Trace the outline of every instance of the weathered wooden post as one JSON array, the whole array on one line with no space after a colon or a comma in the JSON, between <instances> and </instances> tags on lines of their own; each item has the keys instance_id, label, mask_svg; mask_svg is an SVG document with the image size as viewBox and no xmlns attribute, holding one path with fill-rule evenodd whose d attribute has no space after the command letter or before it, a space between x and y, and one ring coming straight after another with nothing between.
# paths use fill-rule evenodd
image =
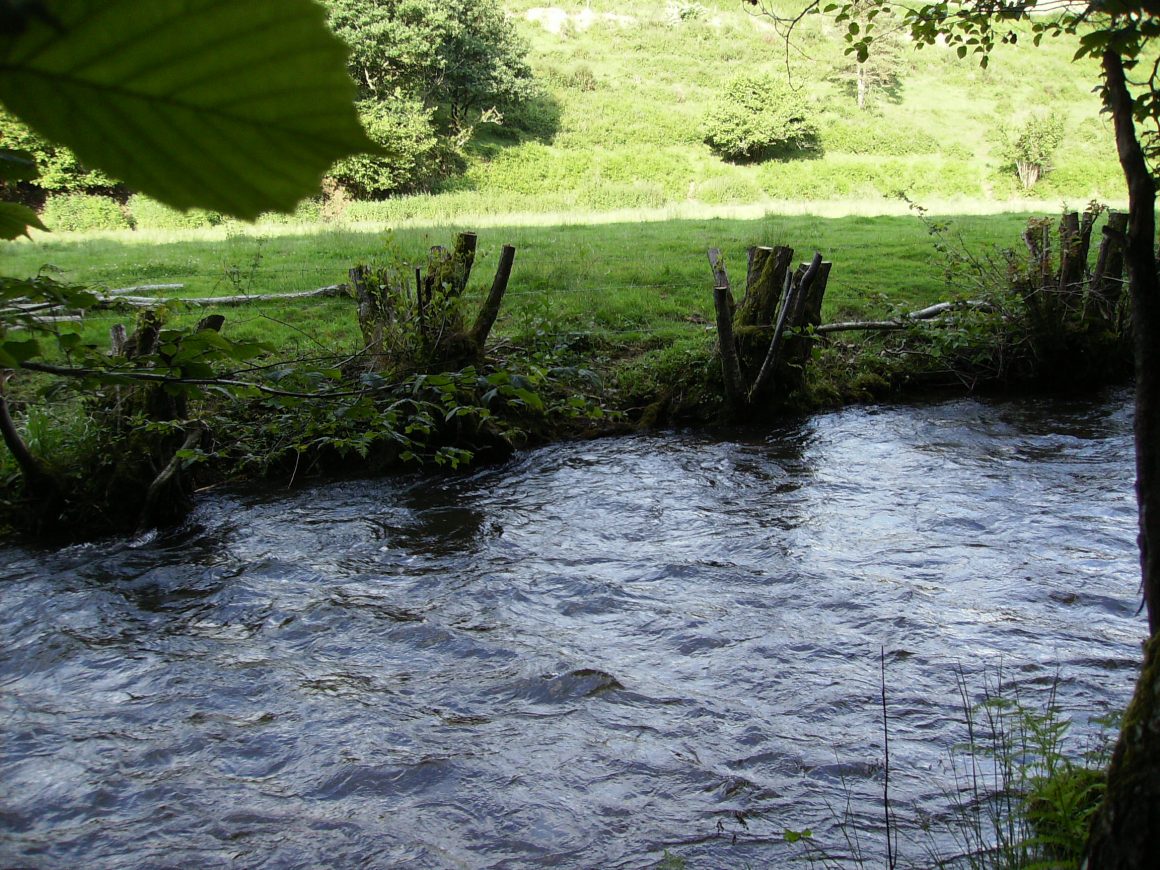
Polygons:
<instances>
[{"instance_id":1,"label":"weathered wooden post","mask_svg":"<svg viewBox=\"0 0 1160 870\"><path fill-rule=\"evenodd\" d=\"M735 306L719 249L709 249L709 259L714 278L714 304L726 399L732 416L748 415L763 403L783 398L802 384L813 341L813 337L800 331L811 331L820 324L822 302L832 264L823 261L819 252L809 264L802 264L793 274L788 271L794 253L791 248L780 246L775 248L757 247L749 249L745 299Z\"/></svg>"},{"instance_id":2,"label":"weathered wooden post","mask_svg":"<svg viewBox=\"0 0 1160 870\"><path fill-rule=\"evenodd\" d=\"M396 366L457 367L482 359L488 337L497 317L511 274L515 253L515 248L507 244L502 248L492 286L471 327L466 325L461 299L469 281L477 250L477 236L473 233L459 233L451 249L434 245L428 252L426 267L414 269L414 296L401 268L388 267L375 271L362 264L349 270L350 286L357 303L359 322L371 367L380 371Z\"/></svg>"},{"instance_id":3,"label":"weathered wooden post","mask_svg":"<svg viewBox=\"0 0 1160 870\"><path fill-rule=\"evenodd\" d=\"M1124 256L1128 216L1125 212L1111 211L1103 228L1095 266L1089 282L1089 296L1096 301L1105 317L1110 320L1114 317L1119 301L1123 295L1124 285L1123 277L1125 265Z\"/></svg>"}]
</instances>

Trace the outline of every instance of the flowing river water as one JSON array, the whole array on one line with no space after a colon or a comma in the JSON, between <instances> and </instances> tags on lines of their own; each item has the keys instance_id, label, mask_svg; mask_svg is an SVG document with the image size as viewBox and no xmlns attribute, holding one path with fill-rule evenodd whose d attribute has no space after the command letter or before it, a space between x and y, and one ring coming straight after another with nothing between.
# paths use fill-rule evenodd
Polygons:
<instances>
[{"instance_id":1,"label":"flowing river water","mask_svg":"<svg viewBox=\"0 0 1160 870\"><path fill-rule=\"evenodd\" d=\"M1094 400L957 401L921 406L846 409L774 430L737 432L730 440L672 432L547 447L471 475L339 483L291 492L206 495L185 527L147 540L106 540L52 551L0 548L0 867L72 868L361 867L649 867L668 851L694 868L785 866L803 851L783 836L809 827L818 848L880 865L884 763L880 660L884 651L892 804L907 861L921 866L933 852L953 853L954 745L965 739L959 679L973 698L1000 678L1034 707L1053 685L1080 741L1092 715L1123 707L1131 691L1146 625L1138 612L1130 401L1122 391Z\"/></svg>"}]
</instances>

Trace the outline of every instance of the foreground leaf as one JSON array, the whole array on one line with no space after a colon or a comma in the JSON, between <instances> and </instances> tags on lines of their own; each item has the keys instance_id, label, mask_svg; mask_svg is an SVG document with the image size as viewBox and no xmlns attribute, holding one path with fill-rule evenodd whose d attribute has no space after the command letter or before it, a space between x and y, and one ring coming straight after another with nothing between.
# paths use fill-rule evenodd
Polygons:
<instances>
[{"instance_id":1,"label":"foreground leaf","mask_svg":"<svg viewBox=\"0 0 1160 870\"><path fill-rule=\"evenodd\" d=\"M29 226L42 230L47 231L47 229L33 210L23 205L7 202L0 202L0 239L13 240L22 235L27 235Z\"/></svg>"},{"instance_id":2,"label":"foreground leaf","mask_svg":"<svg viewBox=\"0 0 1160 870\"><path fill-rule=\"evenodd\" d=\"M54 22L33 22L21 33L0 37L0 101L43 136L69 146L85 164L103 169L131 186L177 208L203 207L250 219L267 210L291 210L300 199L316 191L322 175L337 158L375 149L359 125L353 103L355 89L345 70L345 46L326 28L322 7L309 0L51 0L44 4Z\"/></svg>"}]
</instances>

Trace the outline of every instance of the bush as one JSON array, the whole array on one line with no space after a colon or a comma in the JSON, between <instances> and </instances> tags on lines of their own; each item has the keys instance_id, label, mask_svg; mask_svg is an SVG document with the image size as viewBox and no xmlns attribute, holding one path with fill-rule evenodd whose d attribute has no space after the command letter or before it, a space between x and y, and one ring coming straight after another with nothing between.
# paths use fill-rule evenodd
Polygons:
<instances>
[{"instance_id":1,"label":"bush","mask_svg":"<svg viewBox=\"0 0 1160 870\"><path fill-rule=\"evenodd\" d=\"M1042 175L1051 169L1051 158L1063 140L1064 128L1063 118L1053 114L1039 114L1031 117L1014 131L1002 130L1002 156L1016 167L1020 181L1025 189L1032 188Z\"/></svg>"},{"instance_id":2,"label":"bush","mask_svg":"<svg viewBox=\"0 0 1160 870\"><path fill-rule=\"evenodd\" d=\"M128 201L127 205L134 229L195 229L220 225L224 219L220 213L196 209L182 212L142 194L134 194Z\"/></svg>"},{"instance_id":3,"label":"bush","mask_svg":"<svg viewBox=\"0 0 1160 870\"><path fill-rule=\"evenodd\" d=\"M360 118L370 138L383 149L384 154L360 155L339 161L331 170L329 177L356 196L380 197L395 193L420 190L440 172L439 160L436 154L437 141L432 126L433 110L424 107L421 102L396 94L385 99L363 100L358 105Z\"/></svg>"},{"instance_id":4,"label":"bush","mask_svg":"<svg viewBox=\"0 0 1160 870\"><path fill-rule=\"evenodd\" d=\"M768 74L745 73L729 81L703 121L704 141L716 152L729 160L756 160L775 151L793 151L812 146L817 140L817 132L810 118L804 99L785 83Z\"/></svg>"},{"instance_id":5,"label":"bush","mask_svg":"<svg viewBox=\"0 0 1160 870\"><path fill-rule=\"evenodd\" d=\"M50 196L46 201L41 217L47 228L58 231L77 232L96 230L107 230L130 229L130 224L120 205L110 198L91 194L61 194Z\"/></svg>"}]
</instances>

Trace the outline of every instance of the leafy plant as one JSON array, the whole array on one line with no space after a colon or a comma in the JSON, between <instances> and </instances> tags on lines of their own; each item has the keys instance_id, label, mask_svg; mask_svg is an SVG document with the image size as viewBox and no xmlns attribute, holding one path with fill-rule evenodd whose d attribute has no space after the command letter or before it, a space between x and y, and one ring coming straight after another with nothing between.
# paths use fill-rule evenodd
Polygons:
<instances>
[{"instance_id":1,"label":"leafy plant","mask_svg":"<svg viewBox=\"0 0 1160 870\"><path fill-rule=\"evenodd\" d=\"M359 101L358 107L360 118L370 137L382 150L377 154L362 154L342 159L327 174L352 194L363 197L380 198L390 194L420 190L440 172L436 153L437 141L432 125L434 109L425 106L417 99L396 91L381 97Z\"/></svg>"},{"instance_id":2,"label":"leafy plant","mask_svg":"<svg viewBox=\"0 0 1160 870\"><path fill-rule=\"evenodd\" d=\"M715 151L728 159L741 161L761 159L775 150L794 152L814 144L817 138L817 131L803 97L785 82L768 74L745 73L730 80L703 121L705 142Z\"/></svg>"},{"instance_id":3,"label":"leafy plant","mask_svg":"<svg viewBox=\"0 0 1160 870\"><path fill-rule=\"evenodd\" d=\"M205 0L156 0L144 6L131 0L49 0L42 4L20 4L0 32L0 97L7 109L44 138L68 146L80 160L178 208L207 207L250 219L267 209L289 209L316 188L322 172L338 157L374 148L361 129L351 103L354 89L344 70L342 43L324 30L321 9L309 0L251 0L244 4L223 4ZM134 137L134 147L125 147L128 134Z\"/></svg>"},{"instance_id":4,"label":"leafy plant","mask_svg":"<svg viewBox=\"0 0 1160 870\"><path fill-rule=\"evenodd\" d=\"M1024 189L1029 189L1037 183L1043 174L1051 170L1051 159L1063 140L1065 126L1061 116L1054 114L1037 114L1032 116L1016 129L1002 131L1002 154L1015 168Z\"/></svg>"},{"instance_id":5,"label":"leafy plant","mask_svg":"<svg viewBox=\"0 0 1160 870\"><path fill-rule=\"evenodd\" d=\"M1056 682L1041 707L1024 705L1017 688L1005 683L1001 671L993 683L984 683L982 700L972 704L964 676L959 672L959 688L968 740L952 756L958 791L955 831L972 870L999 868L1079 868L1090 820L1101 802L1105 769L1110 759L1110 742L1106 729L1094 750L1076 753L1068 744L1069 723L1056 704ZM1097 722L1107 729L1107 720Z\"/></svg>"},{"instance_id":6,"label":"leafy plant","mask_svg":"<svg viewBox=\"0 0 1160 870\"><path fill-rule=\"evenodd\" d=\"M53 195L48 198L41 214L43 222L50 230L80 232L94 230L114 230L130 228L130 223L120 205L114 200L103 196L79 193Z\"/></svg>"}]
</instances>

